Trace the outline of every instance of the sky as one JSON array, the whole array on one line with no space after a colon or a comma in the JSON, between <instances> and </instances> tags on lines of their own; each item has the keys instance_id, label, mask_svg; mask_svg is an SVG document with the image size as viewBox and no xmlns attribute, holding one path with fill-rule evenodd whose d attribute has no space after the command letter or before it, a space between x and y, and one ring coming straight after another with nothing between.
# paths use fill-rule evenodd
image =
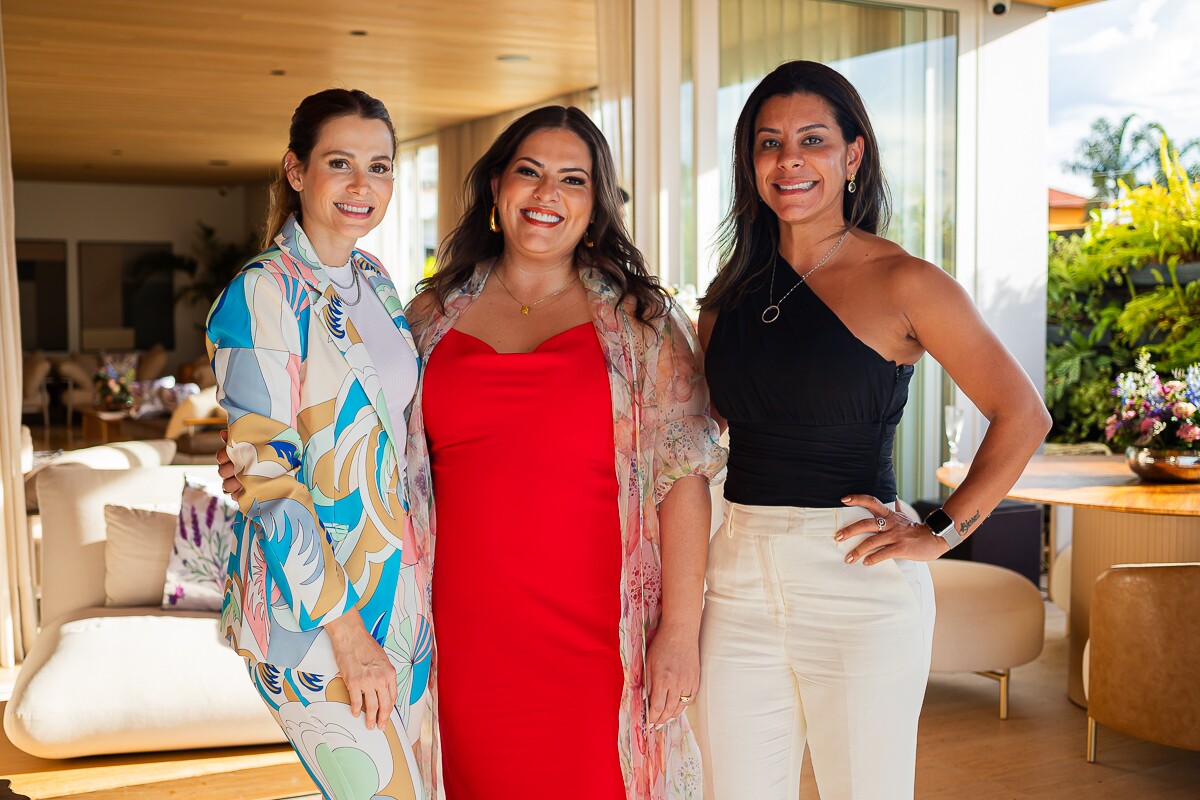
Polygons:
<instances>
[{"instance_id":1,"label":"sky","mask_svg":"<svg viewBox=\"0 0 1200 800\"><path fill-rule=\"evenodd\" d=\"M1061 163L1075 155L1095 119L1102 116L1118 121L1130 112L1139 115L1135 123L1160 122L1175 142L1200 137L1200 0L1108 0L1050 14L1050 134L1047 168L1050 187L1086 196L1092 194L1090 178L1066 172Z\"/></svg>"}]
</instances>

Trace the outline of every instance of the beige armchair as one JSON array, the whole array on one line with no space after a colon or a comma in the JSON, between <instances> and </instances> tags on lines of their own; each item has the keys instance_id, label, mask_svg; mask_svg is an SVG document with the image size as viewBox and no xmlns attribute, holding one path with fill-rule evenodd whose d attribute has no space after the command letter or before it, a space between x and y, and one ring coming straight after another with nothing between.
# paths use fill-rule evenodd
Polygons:
<instances>
[{"instance_id":1,"label":"beige armchair","mask_svg":"<svg viewBox=\"0 0 1200 800\"><path fill-rule=\"evenodd\" d=\"M95 376L100 368L99 358L92 354L77 354L73 353L56 363L57 373L68 383L62 398L67 410L67 426L71 426L74 411L79 408L95 407L97 400L95 390Z\"/></svg>"},{"instance_id":2,"label":"beige armchair","mask_svg":"<svg viewBox=\"0 0 1200 800\"><path fill-rule=\"evenodd\" d=\"M1096 579L1091 602L1088 689L1087 761L1096 762L1098 724L1156 743L1200 751L1200 684L1195 675L1200 643L1200 563L1121 565L1107 570Z\"/></svg>"},{"instance_id":3,"label":"beige armchair","mask_svg":"<svg viewBox=\"0 0 1200 800\"><path fill-rule=\"evenodd\" d=\"M41 413L44 430L49 428L49 395L46 385L46 380L51 370L52 364L41 351L36 351L24 357L22 375L22 414Z\"/></svg>"}]
</instances>

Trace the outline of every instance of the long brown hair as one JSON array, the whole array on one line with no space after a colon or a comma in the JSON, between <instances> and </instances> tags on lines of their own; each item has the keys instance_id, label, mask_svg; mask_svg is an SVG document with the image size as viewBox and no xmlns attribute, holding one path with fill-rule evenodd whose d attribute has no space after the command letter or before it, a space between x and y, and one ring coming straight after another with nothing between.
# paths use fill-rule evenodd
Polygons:
<instances>
[{"instance_id":1,"label":"long brown hair","mask_svg":"<svg viewBox=\"0 0 1200 800\"><path fill-rule=\"evenodd\" d=\"M382 102L362 91L336 88L322 91L306 97L295 110L291 120L288 148L296 157L301 165L307 164L324 125L331 120L346 116L355 116L369 120L379 120L385 123L392 138L394 159L397 144L394 127L387 110ZM270 200L262 247L268 250L283 227L289 215L295 214L299 220L301 216L300 194L290 185L281 159L280 170L270 188Z\"/></svg>"},{"instance_id":2,"label":"long brown hair","mask_svg":"<svg viewBox=\"0 0 1200 800\"><path fill-rule=\"evenodd\" d=\"M848 143L860 136L864 139L864 152L855 176L858 191L850 193L843 190L842 211L846 226L877 234L886 229L890 219L890 198L879 157L877 141L862 99L851 83L838 72L819 62L798 60L784 63L762 79L750 95L740 115L735 129L733 152L733 198L731 207L721 226L719 237L721 268L699 302L703 310L718 310L735 306L755 280L769 268L778 246L778 217L759 197L753 160L756 120L763 104L772 97L796 94L810 94L821 98L830 108L843 137Z\"/></svg>"},{"instance_id":3,"label":"long brown hair","mask_svg":"<svg viewBox=\"0 0 1200 800\"><path fill-rule=\"evenodd\" d=\"M594 267L604 272L617 288L620 302L631 295L635 301L635 317L644 322L664 315L669 305L669 296L655 277L649 274L642 254L633 244L625 228L622 203L613 160L607 142L600 131L584 112L575 107L547 106L531 111L510 124L471 169L463 184L465 210L456 227L444 240L439 251L437 272L419 283L419 290L432 290L442 311L451 294L471 280L479 261L500 256L504 247L504 234L491 232L488 222L493 204L491 181L508 167L523 141L534 132L549 129L563 129L574 133L587 145L592 159L593 217L588 233L595 247L586 247L582 241L576 245L575 260L577 264Z\"/></svg>"}]
</instances>

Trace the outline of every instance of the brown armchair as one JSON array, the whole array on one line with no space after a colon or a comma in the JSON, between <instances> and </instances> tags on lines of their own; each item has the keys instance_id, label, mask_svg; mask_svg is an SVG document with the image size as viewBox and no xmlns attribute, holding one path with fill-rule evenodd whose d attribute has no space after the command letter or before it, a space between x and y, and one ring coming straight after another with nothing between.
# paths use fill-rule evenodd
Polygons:
<instances>
[{"instance_id":1,"label":"brown armchair","mask_svg":"<svg viewBox=\"0 0 1200 800\"><path fill-rule=\"evenodd\" d=\"M1200 563L1123 565L1108 569L1096 579L1090 610L1090 653L1088 666L1088 724L1087 761L1096 761L1097 723L1133 736L1161 744L1200 751L1200 681L1196 681L1196 665L1200 647Z\"/></svg>"}]
</instances>

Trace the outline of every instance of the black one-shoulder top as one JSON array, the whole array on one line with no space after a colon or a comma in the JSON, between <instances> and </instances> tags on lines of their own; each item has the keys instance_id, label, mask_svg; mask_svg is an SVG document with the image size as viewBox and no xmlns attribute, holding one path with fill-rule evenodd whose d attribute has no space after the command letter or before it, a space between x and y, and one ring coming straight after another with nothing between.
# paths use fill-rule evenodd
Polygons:
<instances>
[{"instance_id":1,"label":"black one-shoulder top","mask_svg":"<svg viewBox=\"0 0 1200 800\"><path fill-rule=\"evenodd\" d=\"M896 499L896 482L891 455L895 432L906 403L913 366L888 361L857 338L804 282L781 303L779 319L768 325L761 320L768 303L769 272L734 308L719 311L706 353L705 365L713 406L730 424L730 450L725 496L729 501L752 505L841 508L841 497L857 493L870 494L889 504ZM776 298L795 284L790 279L776 289ZM779 275L792 273L778 263Z\"/></svg>"}]
</instances>

